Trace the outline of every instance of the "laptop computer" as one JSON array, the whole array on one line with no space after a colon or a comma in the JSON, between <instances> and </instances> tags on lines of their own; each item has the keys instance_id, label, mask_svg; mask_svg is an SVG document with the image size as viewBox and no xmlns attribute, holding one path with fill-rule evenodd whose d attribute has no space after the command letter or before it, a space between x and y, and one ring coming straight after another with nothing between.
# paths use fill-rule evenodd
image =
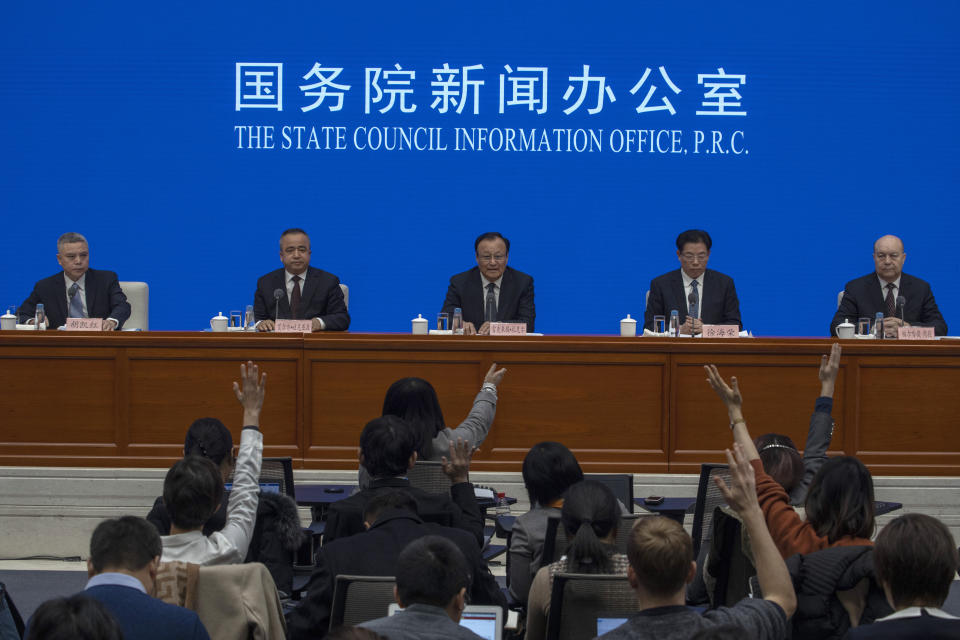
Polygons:
<instances>
[{"instance_id":1,"label":"laptop computer","mask_svg":"<svg viewBox=\"0 0 960 640\"><path fill-rule=\"evenodd\" d=\"M502 640L503 616L503 611L500 607L489 605L466 605L461 617L460 625L472 631L486 640ZM395 603L391 603L388 610L388 615L392 616L397 612L403 610Z\"/></svg>"}]
</instances>

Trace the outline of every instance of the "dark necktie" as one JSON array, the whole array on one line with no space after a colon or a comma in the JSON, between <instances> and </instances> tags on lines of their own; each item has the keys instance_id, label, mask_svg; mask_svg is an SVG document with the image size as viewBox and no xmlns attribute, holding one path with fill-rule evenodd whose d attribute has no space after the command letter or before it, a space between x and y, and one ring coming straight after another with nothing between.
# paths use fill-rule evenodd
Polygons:
<instances>
[{"instance_id":1,"label":"dark necktie","mask_svg":"<svg viewBox=\"0 0 960 640\"><path fill-rule=\"evenodd\" d=\"M485 305L485 313L484 318L486 322L495 322L497 315L497 306L495 292L495 283L491 283L487 285L487 289Z\"/></svg>"},{"instance_id":2,"label":"dark necktie","mask_svg":"<svg viewBox=\"0 0 960 640\"><path fill-rule=\"evenodd\" d=\"M291 315L293 319L299 319L299 308L301 300L301 291L300 284L301 277L298 275L294 275L292 279L293 281L293 287L290 300Z\"/></svg>"},{"instance_id":3,"label":"dark necktie","mask_svg":"<svg viewBox=\"0 0 960 640\"><path fill-rule=\"evenodd\" d=\"M894 294L894 290L895 286L893 282L886 285L887 293L885 300L886 312L886 316L891 318L896 317L896 306Z\"/></svg>"},{"instance_id":4,"label":"dark necktie","mask_svg":"<svg viewBox=\"0 0 960 640\"><path fill-rule=\"evenodd\" d=\"M70 295L69 312L68 317L73 317L80 318L84 317L81 297L82 293L79 291L79 287L77 283L75 283L69 288Z\"/></svg>"},{"instance_id":5,"label":"dark necktie","mask_svg":"<svg viewBox=\"0 0 960 640\"><path fill-rule=\"evenodd\" d=\"M688 309L688 315L693 318L699 318L699 305L700 299L698 289L698 280L691 280L691 286L692 290L688 297L689 308Z\"/></svg>"}]
</instances>

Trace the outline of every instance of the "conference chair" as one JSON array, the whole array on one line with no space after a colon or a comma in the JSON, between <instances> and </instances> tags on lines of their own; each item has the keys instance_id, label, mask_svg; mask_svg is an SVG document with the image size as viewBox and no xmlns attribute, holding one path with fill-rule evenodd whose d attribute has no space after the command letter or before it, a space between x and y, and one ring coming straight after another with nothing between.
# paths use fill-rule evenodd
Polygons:
<instances>
[{"instance_id":1,"label":"conference chair","mask_svg":"<svg viewBox=\"0 0 960 640\"><path fill-rule=\"evenodd\" d=\"M295 488L292 467L292 457L263 457L260 475L258 479L262 490L271 490L276 488L278 492L295 500ZM232 474L228 482L233 483Z\"/></svg>"},{"instance_id":2,"label":"conference chair","mask_svg":"<svg viewBox=\"0 0 960 640\"><path fill-rule=\"evenodd\" d=\"M706 463L701 465L701 471L698 486L698 490L691 535L693 542L694 556L699 558L699 554L703 541L710 535L713 515L717 506L724 504L724 497L715 483L714 478L719 477L729 484L730 476L728 465Z\"/></svg>"},{"instance_id":3,"label":"conference chair","mask_svg":"<svg viewBox=\"0 0 960 640\"><path fill-rule=\"evenodd\" d=\"M633 513L634 509L634 487L632 474L592 474L585 474L585 478L599 482L608 487L619 501L627 508L628 512Z\"/></svg>"},{"instance_id":4,"label":"conference chair","mask_svg":"<svg viewBox=\"0 0 960 640\"><path fill-rule=\"evenodd\" d=\"M837 308L839 309L840 306L842 302L842 300L844 296L844 291L842 290L838 293L837 298Z\"/></svg>"},{"instance_id":5,"label":"conference chair","mask_svg":"<svg viewBox=\"0 0 960 640\"><path fill-rule=\"evenodd\" d=\"M336 575L333 602L330 619L330 630L343 625L353 625L387 616L390 604L394 602L394 594L395 576L372 576Z\"/></svg>"},{"instance_id":6,"label":"conference chair","mask_svg":"<svg viewBox=\"0 0 960 640\"><path fill-rule=\"evenodd\" d=\"M637 596L630 586L626 576L613 575L560 573L554 576L546 636L547 640L588 640L597 636L597 618L628 618L639 610Z\"/></svg>"},{"instance_id":7,"label":"conference chair","mask_svg":"<svg viewBox=\"0 0 960 640\"><path fill-rule=\"evenodd\" d=\"M751 594L751 580L756 574L756 569L747 554L749 543L741 521L726 507L716 507L713 517L713 536L710 542L709 555L704 572L704 577L712 608L723 606L732 606L744 598Z\"/></svg>"},{"instance_id":8,"label":"conference chair","mask_svg":"<svg viewBox=\"0 0 960 640\"><path fill-rule=\"evenodd\" d=\"M344 304L349 312L349 287L342 283L339 285L342 291L344 298Z\"/></svg>"},{"instance_id":9,"label":"conference chair","mask_svg":"<svg viewBox=\"0 0 960 640\"><path fill-rule=\"evenodd\" d=\"M560 559L566 549L569 542L565 530L559 517L552 517L548 519L540 567L546 566ZM639 513L621 516L620 522L617 531L615 545L618 551L625 554L630 533L638 520L645 517L660 517L655 513Z\"/></svg>"},{"instance_id":10,"label":"conference chair","mask_svg":"<svg viewBox=\"0 0 960 640\"><path fill-rule=\"evenodd\" d=\"M129 281L121 281L119 284L131 307L131 315L124 324L123 329L138 329L144 331L148 331L149 301L149 288L147 282Z\"/></svg>"},{"instance_id":11,"label":"conference chair","mask_svg":"<svg viewBox=\"0 0 960 640\"><path fill-rule=\"evenodd\" d=\"M411 486L432 494L445 494L449 495L452 484L451 480L443 471L442 463L437 461L417 461L412 469L408 469L408 478Z\"/></svg>"}]
</instances>

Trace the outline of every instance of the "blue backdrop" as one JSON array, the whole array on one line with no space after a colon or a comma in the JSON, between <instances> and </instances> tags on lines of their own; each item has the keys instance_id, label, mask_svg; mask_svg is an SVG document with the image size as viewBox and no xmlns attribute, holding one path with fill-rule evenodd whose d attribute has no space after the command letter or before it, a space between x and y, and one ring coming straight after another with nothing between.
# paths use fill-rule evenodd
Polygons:
<instances>
[{"instance_id":1,"label":"blue backdrop","mask_svg":"<svg viewBox=\"0 0 960 640\"><path fill-rule=\"evenodd\" d=\"M513 241L509 264L535 276L538 330L549 333L614 333L626 312L641 317L649 279L678 266L673 243L679 230L702 226L715 238L710 266L736 278L745 327L765 335L825 335L843 283L872 270L871 243L885 232L900 235L907 245L906 271L930 280L947 323L960 323L955 252L960 94L957 3L714 3L580 2L393 3L243 2L226 3L6 3L0 27L3 80L0 86L0 206L3 212L1 305L20 303L36 280L57 271L55 239L66 230L83 232L91 241L91 264L151 285L151 329L201 329L211 315L250 303L257 276L279 266L277 238L284 227L304 226L313 238L313 262L350 284L353 330L408 331L410 317L439 311L450 275L473 266L473 240L480 231L499 230Z\"/></svg>"}]
</instances>

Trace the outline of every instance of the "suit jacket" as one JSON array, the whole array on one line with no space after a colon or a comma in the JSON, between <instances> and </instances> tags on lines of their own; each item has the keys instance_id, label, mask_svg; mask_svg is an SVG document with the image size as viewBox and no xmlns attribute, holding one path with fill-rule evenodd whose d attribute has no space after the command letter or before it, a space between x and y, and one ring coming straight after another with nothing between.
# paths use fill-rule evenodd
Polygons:
<instances>
[{"instance_id":1,"label":"suit jacket","mask_svg":"<svg viewBox=\"0 0 960 640\"><path fill-rule=\"evenodd\" d=\"M835 327L846 319L854 323L861 317L869 317L873 322L876 312L886 312L885 296L881 288L878 276L874 272L846 283L842 300L830 326L830 335L835 336ZM903 319L912 325L933 326L937 335L947 335L947 325L937 306L929 284L921 279L902 272L900 283L899 296L904 297Z\"/></svg>"},{"instance_id":2,"label":"suit jacket","mask_svg":"<svg viewBox=\"0 0 960 640\"><path fill-rule=\"evenodd\" d=\"M163 602L131 587L116 585L102 585L89 588L84 593L90 597L99 601L106 607L118 622L123 632L123 637L141 640L209 640L210 636L196 613L187 609Z\"/></svg>"},{"instance_id":3,"label":"suit jacket","mask_svg":"<svg viewBox=\"0 0 960 640\"><path fill-rule=\"evenodd\" d=\"M368 629L390 640L483 640L483 638L467 628L451 620L443 608L424 604L412 604L408 608L393 615L361 623L359 627Z\"/></svg>"},{"instance_id":4,"label":"suit jacket","mask_svg":"<svg viewBox=\"0 0 960 640\"><path fill-rule=\"evenodd\" d=\"M534 332L535 311L533 277L507 266L502 278L497 311L497 320L503 322L526 322L528 332ZM479 268L475 267L467 271L454 275L451 279L441 312L448 313L452 319L454 308L462 308L464 322L472 322L477 329L484 323L486 293L484 292Z\"/></svg>"},{"instance_id":5,"label":"suit jacket","mask_svg":"<svg viewBox=\"0 0 960 640\"><path fill-rule=\"evenodd\" d=\"M378 478L372 480L367 488L329 506L323 539L324 546L336 539L363 532L363 512L369 500L379 494L397 489L404 489L415 499L419 516L427 521L436 522L467 531L473 535L479 548L483 541L483 513L477 503L472 484L468 482L453 484L449 495L429 493L411 486L406 478Z\"/></svg>"},{"instance_id":6,"label":"suit jacket","mask_svg":"<svg viewBox=\"0 0 960 640\"><path fill-rule=\"evenodd\" d=\"M119 284L117 274L111 271L91 269L85 273L85 293L88 316L92 318L115 318L118 322L118 330L131 315L131 308ZM18 308L18 323L34 318L36 304L43 303L46 311L48 328L56 328L65 324L68 316L68 305L63 271L36 282L31 294Z\"/></svg>"},{"instance_id":7,"label":"suit jacket","mask_svg":"<svg viewBox=\"0 0 960 640\"><path fill-rule=\"evenodd\" d=\"M297 319L311 319L318 316L323 322L326 330L347 330L350 323L350 317L346 307L339 279L334 275L320 269L308 267L305 281L302 285L301 300ZM275 290L280 289L286 294L285 269L278 269L259 278L254 296L254 306L255 320L276 319L277 305L274 295ZM279 301L279 317L283 319L292 319L288 296L284 294Z\"/></svg>"},{"instance_id":8,"label":"suit jacket","mask_svg":"<svg viewBox=\"0 0 960 640\"><path fill-rule=\"evenodd\" d=\"M471 603L506 606L505 599L481 554L474 538L465 531L432 523L426 523L413 513L400 509L392 509L382 512L370 530L323 544L316 565L307 587L308 594L299 607L288 615L288 629L291 640L321 637L327 633L333 600L336 575L395 576L396 562L402 550L412 541L426 535L439 535L453 541L464 554L471 569L472 581L469 591Z\"/></svg>"},{"instance_id":9,"label":"suit jacket","mask_svg":"<svg viewBox=\"0 0 960 640\"><path fill-rule=\"evenodd\" d=\"M742 328L742 324L738 299L733 279L722 273L707 269L704 274L703 291L700 302L700 318L704 324L736 324ZM689 305L683 284L681 270L677 269L653 279L650 284L650 291L644 318L644 327L652 331L654 315L666 315L668 323L670 312L674 309L678 311L681 324L685 321Z\"/></svg>"}]
</instances>

